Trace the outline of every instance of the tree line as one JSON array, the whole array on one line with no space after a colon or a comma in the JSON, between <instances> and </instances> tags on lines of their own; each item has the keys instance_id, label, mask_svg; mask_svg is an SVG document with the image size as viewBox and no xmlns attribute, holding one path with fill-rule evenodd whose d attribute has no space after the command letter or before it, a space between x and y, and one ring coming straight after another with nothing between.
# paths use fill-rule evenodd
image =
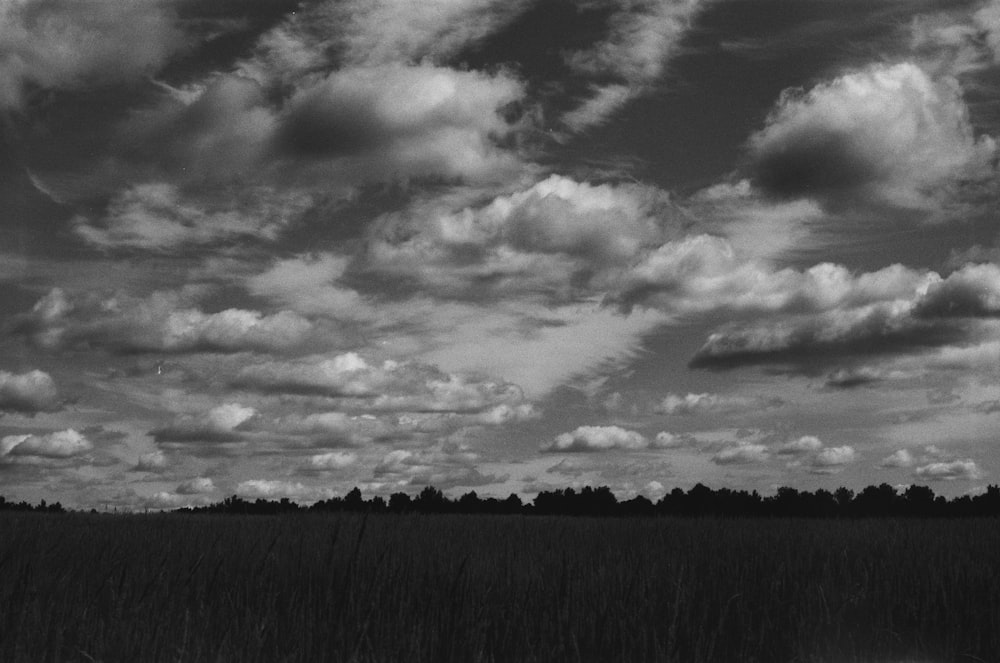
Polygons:
<instances>
[{"instance_id":1,"label":"tree line","mask_svg":"<svg viewBox=\"0 0 1000 663\"><path fill-rule=\"evenodd\" d=\"M315 512L396 513L434 513L591 516L677 516L847 518L870 517L945 517L1000 516L1000 486L991 485L981 494L960 496L950 499L936 495L929 486L913 485L901 491L886 483L867 487L858 492L842 487L832 492L823 488L812 492L788 487L779 488L775 495L763 496L757 492L724 488L712 489L700 483L686 491L676 488L655 501L641 495L620 501L608 486L558 489L540 492L528 503L512 492L507 498L480 497L474 490L452 499L435 487L427 486L414 496L401 492L394 493L387 499L377 495L365 500L357 486L341 497L334 497L305 506L286 498L249 500L234 495L214 504L176 509L175 513L239 514L267 515ZM0 511L36 511L61 513L66 511L59 502L47 504L43 499L38 505L9 501L0 495Z\"/></svg>"}]
</instances>

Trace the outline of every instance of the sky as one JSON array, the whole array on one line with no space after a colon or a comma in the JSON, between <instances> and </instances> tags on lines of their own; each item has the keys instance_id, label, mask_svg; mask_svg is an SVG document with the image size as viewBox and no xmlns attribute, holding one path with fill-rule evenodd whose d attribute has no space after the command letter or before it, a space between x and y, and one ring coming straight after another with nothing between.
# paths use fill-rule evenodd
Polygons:
<instances>
[{"instance_id":1,"label":"sky","mask_svg":"<svg viewBox=\"0 0 1000 663\"><path fill-rule=\"evenodd\" d=\"M16 0L0 0L0 493L11 499L58 501L76 508L163 509L214 502L231 495L312 502L360 488L366 497L436 488L504 497L566 487L609 485L621 499L703 484L771 494L781 485L804 489L923 484L948 497L977 492L1000 480L1000 0Z\"/></svg>"}]
</instances>

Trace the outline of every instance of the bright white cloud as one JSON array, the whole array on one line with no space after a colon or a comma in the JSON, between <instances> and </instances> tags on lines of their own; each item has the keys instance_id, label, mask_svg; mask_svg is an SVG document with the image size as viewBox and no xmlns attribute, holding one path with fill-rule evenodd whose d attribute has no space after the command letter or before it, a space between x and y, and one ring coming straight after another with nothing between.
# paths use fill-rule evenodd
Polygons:
<instances>
[{"instance_id":1,"label":"bright white cloud","mask_svg":"<svg viewBox=\"0 0 1000 663\"><path fill-rule=\"evenodd\" d=\"M384 361L380 364L370 364L357 353L347 353L330 358L290 362L270 362L248 366L241 370L233 382L237 385L269 393L311 394L333 397L368 399L364 407L370 410L474 413L488 411L500 405L518 406L524 397L516 385L445 373L434 366L413 362Z\"/></svg>"},{"instance_id":2,"label":"bright white cloud","mask_svg":"<svg viewBox=\"0 0 1000 663\"><path fill-rule=\"evenodd\" d=\"M0 458L5 462L13 462L16 457L24 457L28 460L35 459L65 459L81 455L93 449L93 445L85 436L73 429L69 429L45 434L11 435L0 438Z\"/></svg>"},{"instance_id":3,"label":"bright white cloud","mask_svg":"<svg viewBox=\"0 0 1000 663\"><path fill-rule=\"evenodd\" d=\"M0 371L0 411L31 413L54 410L58 408L60 403L57 387L49 374L39 370L35 370L22 374L16 374L5 371Z\"/></svg>"},{"instance_id":4,"label":"bright white cloud","mask_svg":"<svg viewBox=\"0 0 1000 663\"><path fill-rule=\"evenodd\" d=\"M657 407L657 411L670 415L692 415L696 414L730 412L745 410L759 410L781 405L781 401L756 397L725 395L710 393L689 393L683 396L671 393L666 396Z\"/></svg>"},{"instance_id":5,"label":"bright white cloud","mask_svg":"<svg viewBox=\"0 0 1000 663\"><path fill-rule=\"evenodd\" d=\"M581 426L571 432L560 434L553 441L541 445L541 450L547 452L586 452L605 451L614 449L629 450L643 449L649 446L649 441L642 434L616 426Z\"/></svg>"},{"instance_id":6,"label":"bright white cloud","mask_svg":"<svg viewBox=\"0 0 1000 663\"><path fill-rule=\"evenodd\" d=\"M814 458L811 465L810 470L815 473L825 474L838 472L846 465L853 463L857 458L857 454L854 448L848 445L825 448L818 452Z\"/></svg>"},{"instance_id":7,"label":"bright white cloud","mask_svg":"<svg viewBox=\"0 0 1000 663\"><path fill-rule=\"evenodd\" d=\"M987 136L975 137L958 82L949 78L934 80L916 65L904 63L895 65L875 65L822 84L809 91L787 91L767 120L767 126L749 140L754 180L761 188L783 196L815 196L838 203L866 200L914 209L937 207L940 198L961 179L993 177L990 163L996 152L995 142Z\"/></svg>"},{"instance_id":8,"label":"bright white cloud","mask_svg":"<svg viewBox=\"0 0 1000 663\"><path fill-rule=\"evenodd\" d=\"M308 469L320 471L333 470L339 470L353 465L357 460L357 454L349 452L335 451L322 454L318 454L311 456L309 460Z\"/></svg>"},{"instance_id":9,"label":"bright white cloud","mask_svg":"<svg viewBox=\"0 0 1000 663\"><path fill-rule=\"evenodd\" d=\"M292 499L314 497L320 492L308 487L299 482L280 480L258 479L251 479L240 482L236 488L237 495L248 498L259 498L268 499L286 497Z\"/></svg>"},{"instance_id":10,"label":"bright white cloud","mask_svg":"<svg viewBox=\"0 0 1000 663\"><path fill-rule=\"evenodd\" d=\"M489 474L483 474L478 467L479 456L461 445L446 443L433 448L417 450L395 450L386 454L373 470L373 478L379 482L400 487L415 485L431 485L442 489L457 486L466 486L471 487L503 482L508 477Z\"/></svg>"},{"instance_id":11,"label":"bright white cloud","mask_svg":"<svg viewBox=\"0 0 1000 663\"><path fill-rule=\"evenodd\" d=\"M914 464L915 460L910 451L906 449L899 449L883 459L879 462L878 467L883 468L905 468L910 467Z\"/></svg>"},{"instance_id":12,"label":"bright white cloud","mask_svg":"<svg viewBox=\"0 0 1000 663\"><path fill-rule=\"evenodd\" d=\"M914 471L914 475L921 479L934 481L941 480L947 481L958 480L975 480L981 476L981 472L975 462L971 459L957 459L950 461L933 462L917 467Z\"/></svg>"},{"instance_id":13,"label":"bright white cloud","mask_svg":"<svg viewBox=\"0 0 1000 663\"><path fill-rule=\"evenodd\" d=\"M133 352L236 352L244 350L284 350L301 343L312 331L311 323L299 315L286 311L265 315L259 312L232 308L214 313L205 313L188 305L180 293L158 292L141 299L123 295L104 298L91 294L70 294L56 287L36 303L30 314L21 317L20 327L39 346L50 349L86 344Z\"/></svg>"},{"instance_id":14,"label":"bright white cloud","mask_svg":"<svg viewBox=\"0 0 1000 663\"><path fill-rule=\"evenodd\" d=\"M782 455L797 456L819 451L824 448L822 442L818 437L806 435L784 443L778 447L777 454Z\"/></svg>"}]
</instances>

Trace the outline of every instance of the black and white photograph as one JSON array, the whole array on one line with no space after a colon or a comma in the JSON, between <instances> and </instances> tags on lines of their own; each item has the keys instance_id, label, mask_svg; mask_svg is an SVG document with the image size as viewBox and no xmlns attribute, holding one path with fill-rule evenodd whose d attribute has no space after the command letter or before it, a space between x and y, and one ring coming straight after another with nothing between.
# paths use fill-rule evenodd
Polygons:
<instances>
[{"instance_id":1,"label":"black and white photograph","mask_svg":"<svg viewBox=\"0 0 1000 663\"><path fill-rule=\"evenodd\" d=\"M0 0L0 661L7 663L614 663L1000 663L1000 0Z\"/></svg>"}]
</instances>

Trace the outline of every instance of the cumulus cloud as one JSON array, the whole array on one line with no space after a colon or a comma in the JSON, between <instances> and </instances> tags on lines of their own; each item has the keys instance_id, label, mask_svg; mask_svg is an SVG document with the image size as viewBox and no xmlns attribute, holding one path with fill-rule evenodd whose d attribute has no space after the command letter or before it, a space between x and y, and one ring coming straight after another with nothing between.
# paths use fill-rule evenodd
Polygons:
<instances>
[{"instance_id":1,"label":"cumulus cloud","mask_svg":"<svg viewBox=\"0 0 1000 663\"><path fill-rule=\"evenodd\" d=\"M196 493L188 494L183 494L176 492L159 491L149 496L142 496L138 498L138 505L143 508L151 509L170 510L198 506L204 506L211 503L212 499L209 495Z\"/></svg>"},{"instance_id":2,"label":"cumulus cloud","mask_svg":"<svg viewBox=\"0 0 1000 663\"><path fill-rule=\"evenodd\" d=\"M935 481L942 480L946 481L959 480L975 480L981 476L981 472L975 462L971 459L955 459L957 460L933 462L917 467L914 471L914 476L926 480Z\"/></svg>"},{"instance_id":3,"label":"cumulus cloud","mask_svg":"<svg viewBox=\"0 0 1000 663\"><path fill-rule=\"evenodd\" d=\"M752 136L748 145L753 180L761 189L782 197L816 197L834 204L867 201L915 209L938 207L941 198L962 179L980 179L992 177L991 161L997 150L992 138L975 136L958 82L948 77L935 80L914 64L904 63L893 65L875 65L816 86L809 91L787 90L769 117L765 128Z\"/></svg>"},{"instance_id":4,"label":"cumulus cloud","mask_svg":"<svg viewBox=\"0 0 1000 663\"><path fill-rule=\"evenodd\" d=\"M286 497L292 499L299 499L317 496L320 492L299 482L283 480L259 479L251 479L240 482L236 488L237 495L248 498L255 498L270 499Z\"/></svg>"},{"instance_id":5,"label":"cumulus cloud","mask_svg":"<svg viewBox=\"0 0 1000 663\"><path fill-rule=\"evenodd\" d=\"M380 482L385 482L398 487L426 485L432 485L441 489L457 486L478 486L503 482L508 477L483 473L477 468L479 456L463 446L451 443L446 443L430 449L412 450L395 450L386 454L373 470L373 478Z\"/></svg>"},{"instance_id":6,"label":"cumulus cloud","mask_svg":"<svg viewBox=\"0 0 1000 663\"><path fill-rule=\"evenodd\" d=\"M777 316L770 320L730 326L711 334L692 359L692 367L724 367L749 363L830 357L848 354L894 353L958 344L975 338L976 326L969 324L980 318L996 317L1000 311L1000 268L991 264L970 264L944 278L933 272L921 273L896 267L897 284L880 292L872 291L869 300L838 296L826 301L827 308L815 313ZM886 373L871 368L830 374L830 386L854 386L886 377ZM929 363L944 364L946 354L956 361L961 348L947 348L940 356L927 359ZM882 282L887 269L880 272L852 277L850 281ZM989 352L984 346L979 352Z\"/></svg>"},{"instance_id":7,"label":"cumulus cloud","mask_svg":"<svg viewBox=\"0 0 1000 663\"><path fill-rule=\"evenodd\" d=\"M822 441L818 437L806 435L784 443L778 447L777 454L782 455L798 456L804 454L820 451L823 447Z\"/></svg>"},{"instance_id":8,"label":"cumulus cloud","mask_svg":"<svg viewBox=\"0 0 1000 663\"><path fill-rule=\"evenodd\" d=\"M879 462L878 467L883 468L905 468L910 467L914 464L915 459L909 450L905 449L899 449L883 459Z\"/></svg>"},{"instance_id":9,"label":"cumulus cloud","mask_svg":"<svg viewBox=\"0 0 1000 663\"><path fill-rule=\"evenodd\" d=\"M64 459L79 456L93 449L93 444L82 434L72 429L44 434L9 435L0 439L0 461L7 463L16 462L20 459L29 462L41 460Z\"/></svg>"},{"instance_id":10,"label":"cumulus cloud","mask_svg":"<svg viewBox=\"0 0 1000 663\"><path fill-rule=\"evenodd\" d=\"M610 115L631 100L649 91L662 75L667 63L703 2L696 0L685 0L678 2L663 2L656 0L641 0L607 3L615 8L609 20L607 37L588 49L567 54L566 60L571 70L592 82L590 87L591 95L578 107L561 117L564 124L575 131L603 123Z\"/></svg>"},{"instance_id":11,"label":"cumulus cloud","mask_svg":"<svg viewBox=\"0 0 1000 663\"><path fill-rule=\"evenodd\" d=\"M121 352L233 352L248 350L278 351L288 349L302 342L312 331L312 323L297 314L285 311L267 315L254 311L233 308L208 314L189 305L180 293L158 292L143 299L122 295L103 298L93 294L68 293L60 288L55 288L35 304L31 312L20 317L16 324L38 346L49 349L79 346L102 347Z\"/></svg>"},{"instance_id":12,"label":"cumulus cloud","mask_svg":"<svg viewBox=\"0 0 1000 663\"><path fill-rule=\"evenodd\" d=\"M727 446L716 453L711 458L712 462L718 465L733 465L756 464L766 462L769 457L769 452L766 445L759 444L746 441L738 441L737 443Z\"/></svg>"},{"instance_id":13,"label":"cumulus cloud","mask_svg":"<svg viewBox=\"0 0 1000 663\"><path fill-rule=\"evenodd\" d=\"M218 406L201 415L185 415L177 418L169 425L153 430L151 434L157 442L178 443L203 442L214 442L223 443L243 440L244 425L258 413L254 408L243 406L237 403L227 403Z\"/></svg>"},{"instance_id":14,"label":"cumulus cloud","mask_svg":"<svg viewBox=\"0 0 1000 663\"><path fill-rule=\"evenodd\" d=\"M379 364L371 364L355 352L324 358L292 362L269 362L248 366L240 371L234 381L235 385L268 393L284 393L346 398L367 399L364 407L370 410L473 413L489 412L502 419L517 415L519 411L511 410L505 413L493 410L499 406L519 406L524 397L517 385L446 373L433 366L416 362L401 362L386 360Z\"/></svg>"},{"instance_id":15,"label":"cumulus cloud","mask_svg":"<svg viewBox=\"0 0 1000 663\"><path fill-rule=\"evenodd\" d=\"M266 297L304 315L325 315L344 320L373 321L379 316L376 306L357 291L340 283L348 268L351 257L326 253L322 254L306 254L276 261L265 271L243 281L246 288L253 294Z\"/></svg>"},{"instance_id":16,"label":"cumulus cloud","mask_svg":"<svg viewBox=\"0 0 1000 663\"><path fill-rule=\"evenodd\" d=\"M932 318L965 317L1000 317L1000 265L988 263L984 264L969 264L954 272L943 280L931 283L916 305L914 315Z\"/></svg>"},{"instance_id":17,"label":"cumulus cloud","mask_svg":"<svg viewBox=\"0 0 1000 663\"><path fill-rule=\"evenodd\" d=\"M854 448L848 445L825 448L818 452L812 461L810 468L811 473L824 474L829 474L839 472L845 466L854 462L857 458L857 454Z\"/></svg>"},{"instance_id":18,"label":"cumulus cloud","mask_svg":"<svg viewBox=\"0 0 1000 663\"><path fill-rule=\"evenodd\" d=\"M614 449L629 450L643 449L649 447L649 441L642 434L616 426L581 426L571 432L560 434L553 440L542 445L540 449L544 452L590 452L605 451Z\"/></svg>"},{"instance_id":19,"label":"cumulus cloud","mask_svg":"<svg viewBox=\"0 0 1000 663\"><path fill-rule=\"evenodd\" d=\"M670 415L691 415L696 414L729 412L745 410L758 410L782 405L780 400L716 394L712 393L689 393L683 396L670 393L662 400L657 409L660 412Z\"/></svg>"},{"instance_id":20,"label":"cumulus cloud","mask_svg":"<svg viewBox=\"0 0 1000 663\"><path fill-rule=\"evenodd\" d=\"M34 370L21 374L16 374L5 371L0 371L0 412L18 412L30 414L58 409L60 405L58 390L50 375L40 370Z\"/></svg>"},{"instance_id":21,"label":"cumulus cloud","mask_svg":"<svg viewBox=\"0 0 1000 663\"><path fill-rule=\"evenodd\" d=\"M143 0L123 4L114 0L94 0L84 3L67 0L36 1L30 0L10 0L0 5L0 109L20 108L25 104L29 87L36 86L43 89L73 89L87 85L120 83L154 73L186 44L167 3Z\"/></svg>"},{"instance_id":22,"label":"cumulus cloud","mask_svg":"<svg viewBox=\"0 0 1000 663\"><path fill-rule=\"evenodd\" d=\"M680 214L665 193L654 188L631 184L588 184L555 174L521 191L497 197L484 206L455 209L428 204L383 217L370 236L366 268L376 273L414 279L438 295L482 297L484 290L503 295L545 294L549 298L564 301L595 292L600 280L610 270L627 266L645 251L660 245L667 234L676 231L672 223Z\"/></svg>"},{"instance_id":23,"label":"cumulus cloud","mask_svg":"<svg viewBox=\"0 0 1000 663\"><path fill-rule=\"evenodd\" d=\"M357 454L349 452L336 451L311 456L307 468L314 471L340 470L353 465L357 460Z\"/></svg>"},{"instance_id":24,"label":"cumulus cloud","mask_svg":"<svg viewBox=\"0 0 1000 663\"><path fill-rule=\"evenodd\" d=\"M606 300L626 310L640 304L680 314L688 314L722 310L757 312L816 312L875 303L896 298L912 297L939 276L896 265L857 275L840 264L820 263L802 271L790 268L776 270L767 262L743 255L725 238L702 234L666 242L645 256L611 283Z\"/></svg>"},{"instance_id":25,"label":"cumulus cloud","mask_svg":"<svg viewBox=\"0 0 1000 663\"><path fill-rule=\"evenodd\" d=\"M183 482L176 487L175 492L180 495L189 495L208 494L214 492L216 488L212 479L207 477L198 477L187 481Z\"/></svg>"},{"instance_id":26,"label":"cumulus cloud","mask_svg":"<svg viewBox=\"0 0 1000 663\"><path fill-rule=\"evenodd\" d=\"M339 69L320 82L300 90L287 103L274 136L276 154L316 160L341 160L335 171L340 178L383 178L386 173L396 173L398 177L434 175L474 180L489 180L517 165L516 160L496 143L515 129L498 111L524 96L522 84L508 74L461 71L427 64L413 65L388 64Z\"/></svg>"},{"instance_id":27,"label":"cumulus cloud","mask_svg":"<svg viewBox=\"0 0 1000 663\"><path fill-rule=\"evenodd\" d=\"M136 471L157 472L161 471L168 466L168 460L165 454L161 450L157 450L140 455L134 468Z\"/></svg>"}]
</instances>

